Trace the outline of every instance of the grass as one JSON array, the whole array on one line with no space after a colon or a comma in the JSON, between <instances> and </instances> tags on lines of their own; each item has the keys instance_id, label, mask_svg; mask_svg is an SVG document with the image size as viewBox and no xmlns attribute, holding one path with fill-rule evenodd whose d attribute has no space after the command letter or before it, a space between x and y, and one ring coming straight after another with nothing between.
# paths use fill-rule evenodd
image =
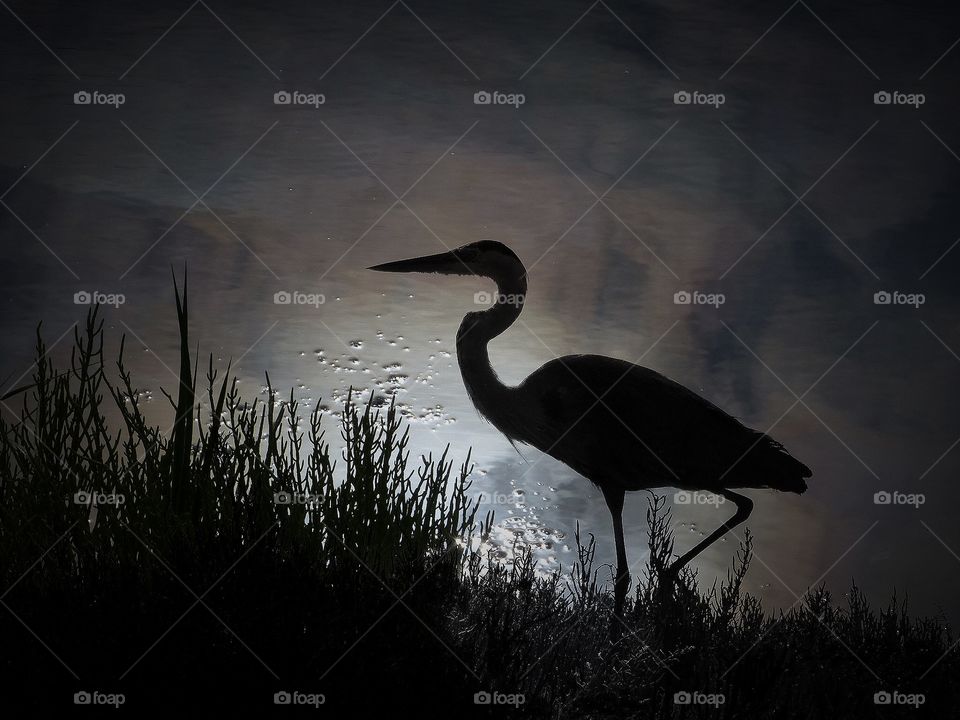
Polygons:
<instances>
[{"instance_id":1,"label":"grass","mask_svg":"<svg viewBox=\"0 0 960 720\"><path fill-rule=\"evenodd\" d=\"M538 576L530 552L518 546L512 564L499 563L483 542L494 519L477 520L478 498L471 491L469 457L456 468L447 452L410 464L406 431L391 404L347 400L332 440L317 409L304 417L293 397L243 400L229 366L222 378L209 360L202 383L189 349L187 291L176 297L181 340L180 380L176 398L168 396L175 419L169 433L148 424L141 407L142 396L124 363L122 342L115 364L104 358L102 323L95 308L77 331L69 367L55 368L38 331L36 368L31 384L5 396L3 404L21 403L17 421L0 420L0 650L4 708L72 706L78 691L137 712L159 707L275 709L275 692L298 692L300 702L326 700L322 712L343 713L384 705L429 714L579 718L837 718L945 716L960 704L952 633L943 620L913 619L895 598L887 608L872 609L855 586L841 605L821 586L785 614L768 615L740 586L752 557L749 536L725 582L703 592L687 571L673 593L661 592L657 578L673 552L664 498L653 498L648 513L651 556L630 597L624 635L616 645L607 640L612 606L608 568L594 563L595 539L577 536L578 561L564 572ZM923 693L923 705L875 705L875 692ZM523 704L491 706L473 703L477 692L496 692L498 700ZM680 704L685 692L711 704Z\"/></svg>"}]
</instances>

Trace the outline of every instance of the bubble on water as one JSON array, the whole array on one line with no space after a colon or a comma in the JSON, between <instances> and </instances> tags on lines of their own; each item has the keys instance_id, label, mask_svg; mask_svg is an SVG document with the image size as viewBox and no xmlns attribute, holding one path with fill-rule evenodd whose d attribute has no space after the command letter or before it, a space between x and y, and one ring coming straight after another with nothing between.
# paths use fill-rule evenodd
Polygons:
<instances>
[{"instance_id":1,"label":"bubble on water","mask_svg":"<svg viewBox=\"0 0 960 720\"><path fill-rule=\"evenodd\" d=\"M401 414L408 422L432 426L431 429L435 431L437 427L449 425L455 423L456 419L445 411L442 405L438 404L432 407L424 408L418 413L409 407L405 406ZM398 388L398 390L405 392L404 388Z\"/></svg>"},{"instance_id":2,"label":"bubble on water","mask_svg":"<svg viewBox=\"0 0 960 720\"><path fill-rule=\"evenodd\" d=\"M535 573L543 578L560 567L558 552L569 552L570 547L562 544L558 547L559 532L528 516L513 514L491 528L490 536L482 542L477 539L477 548L483 556L488 551L492 551L495 557L509 567L514 563L517 553L524 549L529 549L535 562Z\"/></svg>"},{"instance_id":3,"label":"bubble on water","mask_svg":"<svg viewBox=\"0 0 960 720\"><path fill-rule=\"evenodd\" d=\"M349 347L356 349L359 349L363 347L363 342L358 339L354 339L356 340L351 340L349 343Z\"/></svg>"}]
</instances>

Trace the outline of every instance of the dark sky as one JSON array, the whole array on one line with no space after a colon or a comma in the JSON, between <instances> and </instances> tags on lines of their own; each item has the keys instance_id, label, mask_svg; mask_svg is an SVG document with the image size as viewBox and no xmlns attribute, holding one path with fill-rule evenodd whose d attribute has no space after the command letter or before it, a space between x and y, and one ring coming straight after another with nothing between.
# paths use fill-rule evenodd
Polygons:
<instances>
[{"instance_id":1,"label":"dark sky","mask_svg":"<svg viewBox=\"0 0 960 720\"><path fill-rule=\"evenodd\" d=\"M374 276L365 266L489 238L509 243L530 269L530 294L521 323L492 344L493 364L512 383L556 355L589 351L637 360L695 389L757 429L770 430L815 471L804 497L758 492L750 526L758 538L750 588L772 606L789 607L805 586L822 581L841 594L853 578L879 603L896 587L918 612L952 614L960 604L960 530L957 525L960 350L958 315L960 134L957 129L960 16L949 4L789 3L487 3L470 7L438 2L319 4L210 2L176 4L11 2L0 9L2 115L0 119L0 235L5 263L2 378L12 385L30 367L34 328L41 319L51 345L85 313L76 293L122 294L124 303L106 311L111 331L136 341L135 372L145 388L172 387L177 348L169 266L189 263L196 338L220 361L235 359L247 392L259 393L264 371L311 403L336 405L349 385L395 392L413 422L413 446L438 451L448 441L459 458L473 445L479 465L476 490L495 500L504 540L517 530L539 545L544 566L570 565L569 541L577 521L606 539L610 522L596 489L559 464L530 450L522 458L470 408L455 364L453 333L479 287L467 280ZM722 522L728 509L677 507L678 549ZM643 557L645 500L639 495L627 501L628 542L633 559ZM707 581L728 567L733 542L706 552L698 565ZM723 305L677 305L674 295L681 292L723 293ZM874 504L883 491L924 494L922 506ZM277 291L324 295L322 305L276 305ZM923 304L875 304L877 292L922 295ZM497 93L512 104L475 104L477 92ZM305 104L274 104L277 92L299 93Z\"/></svg>"}]
</instances>

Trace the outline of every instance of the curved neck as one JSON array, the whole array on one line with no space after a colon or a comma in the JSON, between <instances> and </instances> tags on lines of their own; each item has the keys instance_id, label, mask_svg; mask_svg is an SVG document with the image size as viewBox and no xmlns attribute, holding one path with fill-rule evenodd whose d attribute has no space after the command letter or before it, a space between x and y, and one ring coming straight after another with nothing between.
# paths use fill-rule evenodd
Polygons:
<instances>
[{"instance_id":1,"label":"curved neck","mask_svg":"<svg viewBox=\"0 0 960 720\"><path fill-rule=\"evenodd\" d=\"M456 345L458 362L468 394L481 414L497 425L497 411L504 408L503 398L512 390L499 379L490 362L487 347L489 341L503 332L517 319L521 313L527 288L524 268L517 262L518 267L490 278L497 283L497 294L491 307L484 311L468 313L464 318L457 333ZM488 293L477 293L478 303Z\"/></svg>"}]
</instances>

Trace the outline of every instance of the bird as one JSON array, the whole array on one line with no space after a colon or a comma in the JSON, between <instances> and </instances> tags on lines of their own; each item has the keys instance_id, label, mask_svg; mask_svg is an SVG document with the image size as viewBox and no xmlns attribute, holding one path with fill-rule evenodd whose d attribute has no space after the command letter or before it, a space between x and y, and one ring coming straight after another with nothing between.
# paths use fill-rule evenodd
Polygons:
<instances>
[{"instance_id":1,"label":"bird","mask_svg":"<svg viewBox=\"0 0 960 720\"><path fill-rule=\"evenodd\" d=\"M527 294L527 270L518 256L504 243L485 239L445 252L375 265L367 269L384 272L474 276L494 281L497 290L488 309L466 313L456 335L457 360L467 393L480 415L512 441L531 446L567 465L600 489L612 518L617 561L613 618L622 620L626 594L631 581L624 542L622 513L626 492L671 487L684 491L714 493L735 504L736 511L724 524L664 569L666 584L672 585L680 570L715 541L748 519L754 506L751 499L735 490L768 488L802 495L813 472L768 434L750 428L704 397L656 371L624 360L595 354L568 355L550 360L513 387L501 381L489 360L488 343L508 329L520 316Z\"/></svg>"}]
</instances>

